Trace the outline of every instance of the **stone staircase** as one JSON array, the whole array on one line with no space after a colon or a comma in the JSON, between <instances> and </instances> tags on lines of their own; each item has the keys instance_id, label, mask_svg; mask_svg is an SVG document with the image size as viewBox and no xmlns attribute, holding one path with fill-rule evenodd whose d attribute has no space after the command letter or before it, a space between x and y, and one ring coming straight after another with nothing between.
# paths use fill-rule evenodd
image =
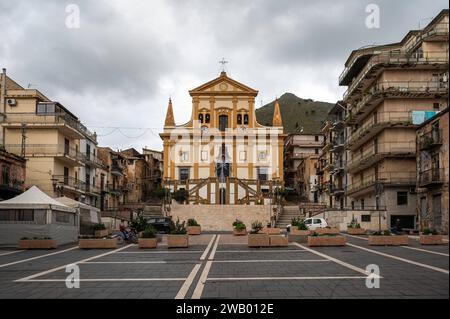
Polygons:
<instances>
[{"instance_id":1,"label":"stone staircase","mask_svg":"<svg viewBox=\"0 0 450 319\"><path fill-rule=\"evenodd\" d=\"M142 213L143 217L148 218L163 218L162 207L157 205L145 205Z\"/></svg>"},{"instance_id":2,"label":"stone staircase","mask_svg":"<svg viewBox=\"0 0 450 319\"><path fill-rule=\"evenodd\" d=\"M286 228L289 223L290 225L293 218L304 217L301 213L300 211L300 207L296 205L297 206L284 206L281 213L278 218L276 223L276 227L281 228Z\"/></svg>"}]
</instances>

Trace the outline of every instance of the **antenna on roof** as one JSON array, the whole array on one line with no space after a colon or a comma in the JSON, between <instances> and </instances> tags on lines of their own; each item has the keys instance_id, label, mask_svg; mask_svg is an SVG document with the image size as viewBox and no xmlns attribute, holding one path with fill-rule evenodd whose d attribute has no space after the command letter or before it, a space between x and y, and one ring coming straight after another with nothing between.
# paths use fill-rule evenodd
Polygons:
<instances>
[{"instance_id":1,"label":"antenna on roof","mask_svg":"<svg viewBox=\"0 0 450 319\"><path fill-rule=\"evenodd\" d=\"M27 88L30 88L32 86L38 86L36 84L28 83Z\"/></svg>"},{"instance_id":2,"label":"antenna on roof","mask_svg":"<svg viewBox=\"0 0 450 319\"><path fill-rule=\"evenodd\" d=\"M424 18L419 20L418 24L418 28L420 31L421 27L421 22L423 21L430 20L434 19L434 17L430 17L428 18Z\"/></svg>"}]
</instances>

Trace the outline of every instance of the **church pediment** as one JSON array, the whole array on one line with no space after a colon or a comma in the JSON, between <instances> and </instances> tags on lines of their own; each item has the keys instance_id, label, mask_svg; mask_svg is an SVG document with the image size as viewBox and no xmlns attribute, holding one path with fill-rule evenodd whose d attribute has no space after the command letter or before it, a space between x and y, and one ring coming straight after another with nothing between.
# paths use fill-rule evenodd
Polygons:
<instances>
[{"instance_id":1,"label":"church pediment","mask_svg":"<svg viewBox=\"0 0 450 319\"><path fill-rule=\"evenodd\" d=\"M225 72L223 72L219 77L200 86L190 91L189 92L191 96L200 95L220 95L224 94L237 95L241 95L256 96L259 92L247 86L228 77Z\"/></svg>"}]
</instances>

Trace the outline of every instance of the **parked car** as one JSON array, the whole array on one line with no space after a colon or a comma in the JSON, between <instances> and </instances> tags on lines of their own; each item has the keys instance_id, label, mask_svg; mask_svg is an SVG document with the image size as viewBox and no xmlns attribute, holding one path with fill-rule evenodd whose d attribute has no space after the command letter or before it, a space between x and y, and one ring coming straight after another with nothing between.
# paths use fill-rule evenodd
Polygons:
<instances>
[{"instance_id":1,"label":"parked car","mask_svg":"<svg viewBox=\"0 0 450 319\"><path fill-rule=\"evenodd\" d=\"M159 233L168 233L170 232L171 222L171 218L167 217L163 217L165 218L151 218L147 220L147 222L148 224L153 226Z\"/></svg>"},{"instance_id":2,"label":"parked car","mask_svg":"<svg viewBox=\"0 0 450 319\"><path fill-rule=\"evenodd\" d=\"M314 230L318 228L324 228L328 226L328 225L325 219L323 218L318 218L312 217L314 218L306 218L305 221L306 226L311 230Z\"/></svg>"}]
</instances>

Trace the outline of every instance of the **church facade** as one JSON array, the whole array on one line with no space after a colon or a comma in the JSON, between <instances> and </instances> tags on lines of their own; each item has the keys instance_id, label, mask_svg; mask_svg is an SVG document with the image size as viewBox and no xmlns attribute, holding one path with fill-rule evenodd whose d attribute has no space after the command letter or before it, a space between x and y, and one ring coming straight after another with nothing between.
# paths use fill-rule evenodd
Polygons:
<instances>
[{"instance_id":1,"label":"church facade","mask_svg":"<svg viewBox=\"0 0 450 319\"><path fill-rule=\"evenodd\" d=\"M279 188L283 187L283 150L284 136L281 115L278 100L275 104L272 127L267 127L258 123L255 114L255 101L258 91L234 80L223 71L219 77L188 92L192 98L192 115L190 121L182 125L176 125L173 112L172 101L169 100L163 133L160 134L164 147L163 185L175 192L183 188L188 193L187 204L220 204L224 205L245 204L269 204Z\"/></svg>"}]
</instances>

